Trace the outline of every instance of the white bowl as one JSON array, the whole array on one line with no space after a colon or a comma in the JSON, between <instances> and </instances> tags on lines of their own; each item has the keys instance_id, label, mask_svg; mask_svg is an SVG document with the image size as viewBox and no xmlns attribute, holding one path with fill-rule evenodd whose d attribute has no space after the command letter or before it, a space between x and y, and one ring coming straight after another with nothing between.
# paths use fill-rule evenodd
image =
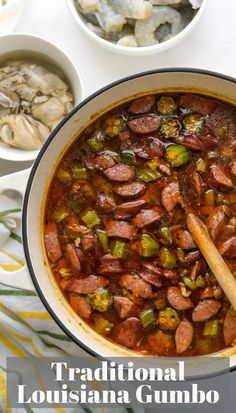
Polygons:
<instances>
[{"instance_id":1,"label":"white bowl","mask_svg":"<svg viewBox=\"0 0 236 413\"><path fill-rule=\"evenodd\" d=\"M188 69L167 69L144 73L126 78L102 89L85 100L66 117L57 130L53 132L41 151L33 166L29 179L24 200L23 215L23 242L26 260L35 287L44 305L51 315L68 336L87 351L102 357L127 356L131 357L138 354L133 352L107 340L92 329L74 312L64 297L51 272L44 246L43 237L43 228L45 200L53 174L62 156L75 139L78 132L90 123L92 119L101 115L110 108L141 94L174 92L179 93L194 92L204 94L227 101L236 105L236 80L215 73ZM236 346L214 354L231 357L231 365L236 365Z\"/></svg>"},{"instance_id":2,"label":"white bowl","mask_svg":"<svg viewBox=\"0 0 236 413\"><path fill-rule=\"evenodd\" d=\"M1 7L0 8L0 36L10 33L14 30L17 25L21 15L24 3L24 0L9 0L7 4Z\"/></svg>"},{"instance_id":3,"label":"white bowl","mask_svg":"<svg viewBox=\"0 0 236 413\"><path fill-rule=\"evenodd\" d=\"M1 62L4 61L4 55L8 55L9 53L16 52L16 57L18 52L25 53L29 56L31 51L33 54L38 53L53 63L63 72L70 82L73 94L74 94L75 105L79 104L82 100L84 95L81 79L78 70L69 57L56 46L52 43L42 38L33 35L17 33L18 34L11 34L0 37ZM3 159L13 161L28 161L33 160L37 157L39 150L28 151L8 146L0 141L0 158Z\"/></svg>"},{"instance_id":4,"label":"white bowl","mask_svg":"<svg viewBox=\"0 0 236 413\"><path fill-rule=\"evenodd\" d=\"M133 56L139 56L150 55L155 54L162 51L165 51L174 46L179 42L185 38L192 30L200 18L204 11L208 0L204 0L200 8L194 17L188 25L181 31L175 36L169 40L155 45L143 47L127 47L118 45L102 38L96 34L91 31L87 26L86 21L76 8L74 0L66 0L66 1L73 16L80 27L93 41L111 51L116 52L122 54Z\"/></svg>"}]
</instances>

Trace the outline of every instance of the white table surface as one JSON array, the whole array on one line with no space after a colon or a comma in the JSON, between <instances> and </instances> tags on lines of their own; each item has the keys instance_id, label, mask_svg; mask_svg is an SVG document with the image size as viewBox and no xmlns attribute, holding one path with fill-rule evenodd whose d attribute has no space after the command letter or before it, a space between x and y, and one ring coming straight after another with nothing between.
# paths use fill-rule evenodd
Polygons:
<instances>
[{"instance_id":1,"label":"white table surface","mask_svg":"<svg viewBox=\"0 0 236 413\"><path fill-rule=\"evenodd\" d=\"M25 32L39 35L55 43L69 55L79 68L84 86L85 94L88 95L103 86L113 81L128 75L151 69L169 67L191 67L208 69L236 77L236 55L235 51L236 29L236 0L209 0L205 12L191 34L179 44L172 49L155 55L142 57L133 57L123 56L106 50L96 44L83 33L71 15L65 0L25 0L26 4L23 14L16 30L18 32ZM0 160L0 176L28 167L31 163L27 162L16 163Z\"/></svg>"}]
</instances>

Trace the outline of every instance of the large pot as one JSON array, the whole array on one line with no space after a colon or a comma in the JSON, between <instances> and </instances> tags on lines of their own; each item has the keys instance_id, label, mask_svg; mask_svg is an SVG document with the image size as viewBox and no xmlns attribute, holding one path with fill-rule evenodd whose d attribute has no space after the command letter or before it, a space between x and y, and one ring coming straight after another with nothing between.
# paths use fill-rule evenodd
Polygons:
<instances>
[{"instance_id":1,"label":"large pot","mask_svg":"<svg viewBox=\"0 0 236 413\"><path fill-rule=\"evenodd\" d=\"M174 92L193 92L205 94L228 102L236 105L236 80L231 78L214 73L196 70L180 69L169 69L143 73L123 79L100 90L88 98L75 108L61 123L52 134L42 149L32 169L28 183L24 202L23 219L23 232L24 248L28 267L34 284L39 295L47 310L68 336L76 343L90 353L101 357L126 356L133 357L135 353L110 342L91 329L70 307L57 285L51 273L44 247L42 235L43 221L43 213L47 191L54 171L63 154L75 139L77 134L92 120L116 105L127 100L136 95L151 93ZM217 355L230 357L231 366L236 365L236 346L216 354Z\"/></svg>"}]
</instances>

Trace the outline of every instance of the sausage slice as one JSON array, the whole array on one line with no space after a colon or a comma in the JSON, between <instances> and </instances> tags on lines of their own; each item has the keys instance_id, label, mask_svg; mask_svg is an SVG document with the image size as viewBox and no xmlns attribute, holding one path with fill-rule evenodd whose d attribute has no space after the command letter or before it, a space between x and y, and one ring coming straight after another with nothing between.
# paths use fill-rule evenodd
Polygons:
<instances>
[{"instance_id":1,"label":"sausage slice","mask_svg":"<svg viewBox=\"0 0 236 413\"><path fill-rule=\"evenodd\" d=\"M137 117L132 119L128 121L128 125L131 130L135 133L142 134L146 134L154 132L159 129L161 123L161 119L159 116L155 115L145 115L143 116Z\"/></svg>"},{"instance_id":2,"label":"sausage slice","mask_svg":"<svg viewBox=\"0 0 236 413\"><path fill-rule=\"evenodd\" d=\"M100 258L100 266L98 270L99 273L104 275L109 274L121 273L123 270L122 266L119 259L108 254Z\"/></svg>"},{"instance_id":3,"label":"sausage slice","mask_svg":"<svg viewBox=\"0 0 236 413\"><path fill-rule=\"evenodd\" d=\"M192 94L188 94L186 95L182 95L179 102L180 107L187 109L193 112L197 112L203 115L209 115L213 113L216 110L217 106L217 102L214 101L208 98L207 98Z\"/></svg>"},{"instance_id":4,"label":"sausage slice","mask_svg":"<svg viewBox=\"0 0 236 413\"><path fill-rule=\"evenodd\" d=\"M92 160L92 163L94 167L100 170L104 170L114 166L116 163L113 158L110 155L104 154L100 155L99 155Z\"/></svg>"},{"instance_id":5,"label":"sausage slice","mask_svg":"<svg viewBox=\"0 0 236 413\"><path fill-rule=\"evenodd\" d=\"M87 301L85 297L77 295L72 294L71 293L69 298L71 307L75 310L75 312L78 314L83 318L87 320L88 319L89 319L92 312L92 309L90 305Z\"/></svg>"},{"instance_id":6,"label":"sausage slice","mask_svg":"<svg viewBox=\"0 0 236 413\"><path fill-rule=\"evenodd\" d=\"M95 207L96 205L97 210L101 212L102 213L109 213L113 211L115 209L116 205L114 198L109 194L99 193L97 197L97 201Z\"/></svg>"},{"instance_id":7,"label":"sausage slice","mask_svg":"<svg viewBox=\"0 0 236 413\"><path fill-rule=\"evenodd\" d=\"M75 272L80 273L81 269L80 261L79 256L77 250L77 248L72 244L67 244L66 247L66 255L69 262L72 268Z\"/></svg>"},{"instance_id":8,"label":"sausage slice","mask_svg":"<svg viewBox=\"0 0 236 413\"><path fill-rule=\"evenodd\" d=\"M200 322L208 320L216 314L217 314L222 304L218 301L213 299L206 299L208 300L201 301L194 309L192 315L192 320L196 322Z\"/></svg>"},{"instance_id":9,"label":"sausage slice","mask_svg":"<svg viewBox=\"0 0 236 413\"><path fill-rule=\"evenodd\" d=\"M149 96L141 97L137 99L134 100L131 104L128 109L128 113L129 112L133 114L143 114L149 112L152 108L155 102L155 97L152 95Z\"/></svg>"},{"instance_id":10,"label":"sausage slice","mask_svg":"<svg viewBox=\"0 0 236 413\"><path fill-rule=\"evenodd\" d=\"M134 304L129 298L120 296L115 296L114 299L114 306L116 309L120 318L123 319L125 319L131 316L135 309L135 305Z\"/></svg>"},{"instance_id":11,"label":"sausage slice","mask_svg":"<svg viewBox=\"0 0 236 413\"><path fill-rule=\"evenodd\" d=\"M221 232L226 223L226 217L224 212L222 208L218 207L214 208L210 215L208 217L206 223L208 229L213 240L214 241L216 240L218 236Z\"/></svg>"},{"instance_id":12,"label":"sausage slice","mask_svg":"<svg viewBox=\"0 0 236 413\"><path fill-rule=\"evenodd\" d=\"M87 277L79 279L74 279L69 282L66 289L71 292L81 294L87 294L95 292L97 289L105 287L109 282L105 277L99 276L91 275Z\"/></svg>"},{"instance_id":13,"label":"sausage slice","mask_svg":"<svg viewBox=\"0 0 236 413\"><path fill-rule=\"evenodd\" d=\"M137 318L133 317L131 317L121 323L117 324L114 328L112 335L112 338L119 344L128 348L134 348L137 344L141 337L142 330L141 326L141 322Z\"/></svg>"},{"instance_id":14,"label":"sausage slice","mask_svg":"<svg viewBox=\"0 0 236 413\"><path fill-rule=\"evenodd\" d=\"M141 199L142 200L133 201L124 203L118 206L117 207L114 214L115 218L119 219L123 219L128 218L134 215L142 209L142 207L144 207L146 203L146 201Z\"/></svg>"},{"instance_id":15,"label":"sausage slice","mask_svg":"<svg viewBox=\"0 0 236 413\"><path fill-rule=\"evenodd\" d=\"M191 344L193 339L194 331L193 327L190 321L186 320L183 320L179 325L176 331L175 336L176 349L177 353L182 353L186 351L189 347Z\"/></svg>"},{"instance_id":16,"label":"sausage slice","mask_svg":"<svg viewBox=\"0 0 236 413\"><path fill-rule=\"evenodd\" d=\"M133 221L136 226L140 228L142 228L148 225L152 224L156 222L163 216L163 212L160 208L156 207L155 207L151 209L142 210L139 214L138 213L135 217Z\"/></svg>"},{"instance_id":17,"label":"sausage slice","mask_svg":"<svg viewBox=\"0 0 236 413\"><path fill-rule=\"evenodd\" d=\"M174 287L169 287L167 293L167 298L170 305L178 311L182 311L190 309L193 305L192 301L187 297L183 297L183 296L180 289L177 287L176 287L172 286Z\"/></svg>"},{"instance_id":18,"label":"sausage slice","mask_svg":"<svg viewBox=\"0 0 236 413\"><path fill-rule=\"evenodd\" d=\"M235 258L236 256L236 236L232 236L234 237L231 237L227 240L222 243L218 246L218 249L221 255L230 258Z\"/></svg>"},{"instance_id":19,"label":"sausage slice","mask_svg":"<svg viewBox=\"0 0 236 413\"><path fill-rule=\"evenodd\" d=\"M180 196L179 185L177 181L172 182L168 183L162 191L161 197L162 203L167 212L171 212L174 209L178 202Z\"/></svg>"},{"instance_id":20,"label":"sausage slice","mask_svg":"<svg viewBox=\"0 0 236 413\"><path fill-rule=\"evenodd\" d=\"M132 224L130 224L125 221L109 221L106 226L106 232L108 237L117 237L127 239L132 239L136 236L137 232L137 228Z\"/></svg>"},{"instance_id":21,"label":"sausage slice","mask_svg":"<svg viewBox=\"0 0 236 413\"><path fill-rule=\"evenodd\" d=\"M119 281L119 285L122 287L127 289L131 291L136 295L145 298L151 298L152 294L152 289L150 285L146 282L138 277L138 276L133 275L125 274L120 277Z\"/></svg>"},{"instance_id":22,"label":"sausage slice","mask_svg":"<svg viewBox=\"0 0 236 413\"><path fill-rule=\"evenodd\" d=\"M57 227L55 223L50 223L45 226L45 235L44 237L46 250L49 258L54 264L62 255L62 253L60 245L58 239L57 231Z\"/></svg>"},{"instance_id":23,"label":"sausage slice","mask_svg":"<svg viewBox=\"0 0 236 413\"><path fill-rule=\"evenodd\" d=\"M137 155L141 158L146 159L150 159L162 157L164 153L164 148L161 142L157 139L152 137L148 137L148 138L139 143L133 145L133 149L136 155Z\"/></svg>"},{"instance_id":24,"label":"sausage slice","mask_svg":"<svg viewBox=\"0 0 236 413\"><path fill-rule=\"evenodd\" d=\"M114 188L114 192L123 197L130 198L135 198L141 195L145 192L146 188L146 185L143 183L139 181L133 181L132 183L121 185Z\"/></svg>"},{"instance_id":25,"label":"sausage slice","mask_svg":"<svg viewBox=\"0 0 236 413\"><path fill-rule=\"evenodd\" d=\"M233 183L231 178L230 177L224 169L224 168L218 165L215 164L210 166L210 172L209 183L219 189L227 190L233 187Z\"/></svg>"},{"instance_id":26,"label":"sausage slice","mask_svg":"<svg viewBox=\"0 0 236 413\"><path fill-rule=\"evenodd\" d=\"M133 178L135 174L134 169L130 166L122 164L118 164L114 166L105 170L104 173L105 176L109 179L113 181L122 182L124 182L128 181Z\"/></svg>"},{"instance_id":27,"label":"sausage slice","mask_svg":"<svg viewBox=\"0 0 236 413\"><path fill-rule=\"evenodd\" d=\"M184 250L190 250L196 248L196 244L194 242L190 233L186 230L179 228L181 229L175 229L177 230L173 231L173 235L174 241L176 245Z\"/></svg>"}]
</instances>

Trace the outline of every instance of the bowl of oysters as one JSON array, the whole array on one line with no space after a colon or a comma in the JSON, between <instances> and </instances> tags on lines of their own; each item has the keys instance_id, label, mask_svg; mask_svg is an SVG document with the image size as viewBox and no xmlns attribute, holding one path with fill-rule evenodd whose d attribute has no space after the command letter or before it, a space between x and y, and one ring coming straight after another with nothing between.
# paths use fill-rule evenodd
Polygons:
<instances>
[{"instance_id":1,"label":"bowl of oysters","mask_svg":"<svg viewBox=\"0 0 236 413\"><path fill-rule=\"evenodd\" d=\"M174 45L187 35L196 24L204 10L207 0L66 0L72 14L83 31L92 39L104 47L113 51L124 54L141 56L156 53L167 49Z\"/></svg>"},{"instance_id":2,"label":"bowl of oysters","mask_svg":"<svg viewBox=\"0 0 236 413\"><path fill-rule=\"evenodd\" d=\"M35 159L40 149L51 133L60 122L83 98L82 85L78 71L68 56L53 44L41 38L26 34L12 34L0 37L0 48L1 52L0 63L0 158L15 161L26 161Z\"/></svg>"}]
</instances>

